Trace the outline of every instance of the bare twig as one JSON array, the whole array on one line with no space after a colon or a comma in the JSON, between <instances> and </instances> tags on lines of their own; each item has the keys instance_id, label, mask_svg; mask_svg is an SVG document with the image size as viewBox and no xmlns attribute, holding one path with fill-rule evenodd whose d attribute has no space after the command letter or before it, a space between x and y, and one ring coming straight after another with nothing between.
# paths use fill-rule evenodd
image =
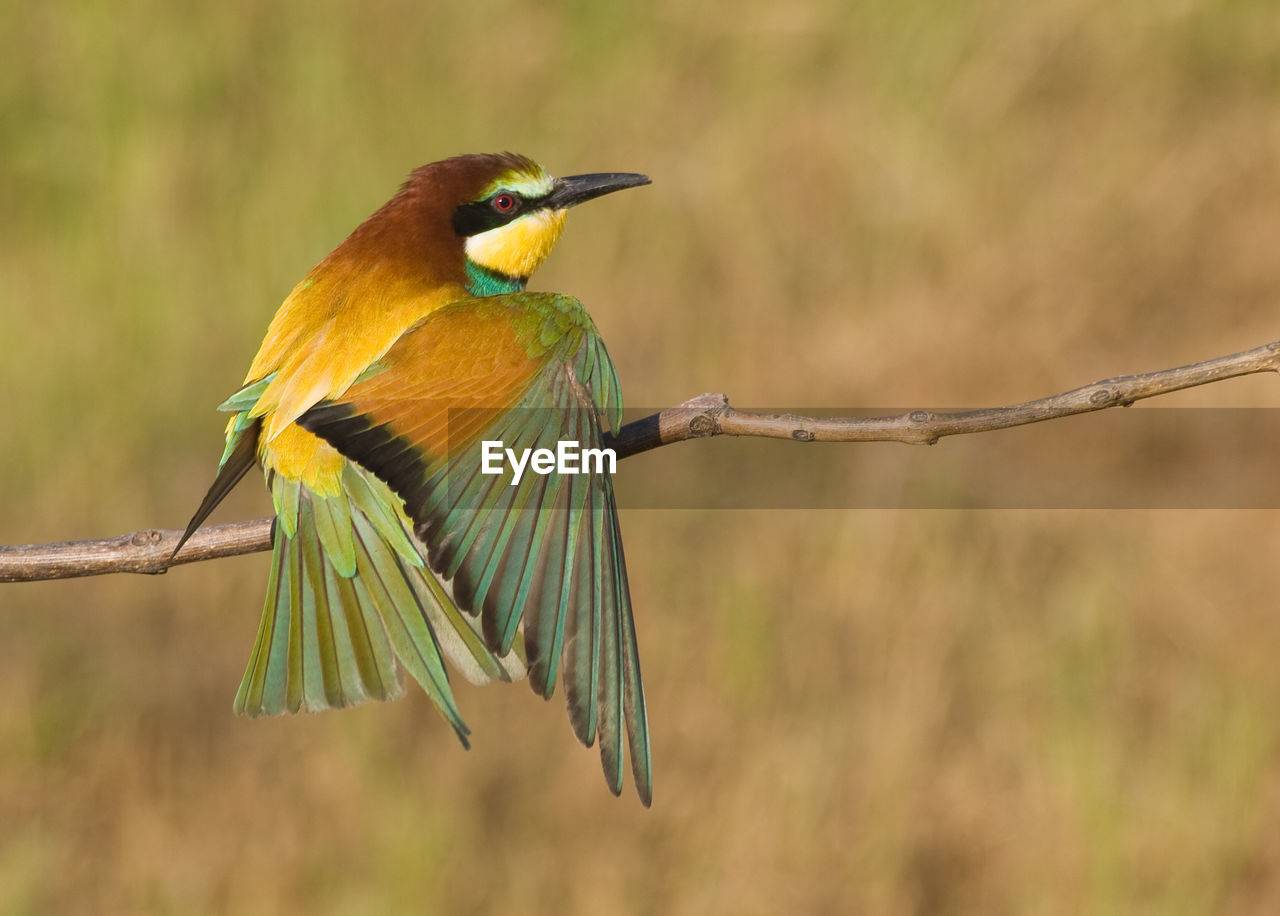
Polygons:
<instances>
[{"instance_id":1,"label":"bare twig","mask_svg":"<svg viewBox=\"0 0 1280 916\"><path fill-rule=\"evenodd\" d=\"M1245 375L1280 370L1280 340L1247 351L1173 369L1106 379L1049 397L1008 406L946 413L918 410L887 417L826 419L800 416L764 414L735 410L723 394L706 394L624 426L610 443L620 459L679 441L723 435L790 439L796 441L896 441L911 444L932 444L945 436L985 432L1129 404L1138 400ZM175 530L146 529L114 538L38 545L0 547L0 582L29 581L124 572L157 574L171 566L261 551L270 548L270 518L202 528L170 564L169 555L182 532Z\"/></svg>"},{"instance_id":2,"label":"bare twig","mask_svg":"<svg viewBox=\"0 0 1280 916\"><path fill-rule=\"evenodd\" d=\"M185 545L182 552L170 563L169 558L181 535L181 530L145 529L112 538L21 546L0 546L0 582L8 582L80 577L120 572L155 574L164 573L170 565L177 565L268 550L271 545L271 518L201 528Z\"/></svg>"},{"instance_id":3,"label":"bare twig","mask_svg":"<svg viewBox=\"0 0 1280 916\"><path fill-rule=\"evenodd\" d=\"M719 435L745 436L828 442L893 441L914 444L933 444L945 436L986 432L1129 404L1135 401L1231 378L1268 371L1280 371L1280 340L1242 352L1172 369L1106 379L1056 395L1014 405L946 413L917 410L888 417L823 419L799 416L763 414L734 410L722 394L707 394L623 427L613 445L621 458L683 440Z\"/></svg>"}]
</instances>

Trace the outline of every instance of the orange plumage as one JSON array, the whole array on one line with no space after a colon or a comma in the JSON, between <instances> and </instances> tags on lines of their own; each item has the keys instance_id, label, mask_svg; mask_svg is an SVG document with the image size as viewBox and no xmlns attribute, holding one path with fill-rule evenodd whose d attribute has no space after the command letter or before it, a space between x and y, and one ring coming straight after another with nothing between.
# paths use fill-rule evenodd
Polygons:
<instances>
[{"instance_id":1,"label":"orange plumage","mask_svg":"<svg viewBox=\"0 0 1280 916\"><path fill-rule=\"evenodd\" d=\"M576 481L536 479L515 488L483 477L459 446L494 435L544 445L561 435L599 448L605 415L616 424L621 395L607 354L581 304L568 297L523 292L525 283L561 236L567 208L598 195L648 182L642 175L603 174L554 179L525 157L503 154L458 157L420 167L393 198L364 222L293 289L275 316L241 390L222 406L233 414L218 476L187 530L188 537L256 460L263 467L277 513L271 575L257 640L234 706L246 715L333 707L400 695L402 668L411 672L465 743L468 730L457 709L442 656L475 682L529 675L535 690L550 697L562 663L574 732L589 746L598 738L609 787L620 792L624 729L640 796L647 805L651 796L648 735L625 569L610 480L599 473ZM448 470L465 483L459 505L442 482Z\"/></svg>"}]
</instances>

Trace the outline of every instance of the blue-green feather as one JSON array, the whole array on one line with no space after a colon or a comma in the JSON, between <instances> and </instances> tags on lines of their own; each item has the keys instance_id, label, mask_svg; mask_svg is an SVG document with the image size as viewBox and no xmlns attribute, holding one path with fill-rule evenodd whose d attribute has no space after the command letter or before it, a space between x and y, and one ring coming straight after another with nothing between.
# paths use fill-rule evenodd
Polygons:
<instances>
[{"instance_id":1,"label":"blue-green feather","mask_svg":"<svg viewBox=\"0 0 1280 916\"><path fill-rule=\"evenodd\" d=\"M571 722L577 737L589 746L599 740L602 765L611 790L621 791L624 756L630 756L637 790L646 805L652 797L651 760L634 625L611 481L605 473L565 477L537 475L527 468L520 485L510 486L511 476L481 474L478 442L432 458L394 426L351 423L352 413L323 406L303 425L393 484L427 549L429 566L448 585L462 612L477 616L488 650L499 655L517 647L522 624L532 689L547 697L563 675ZM499 440L511 450L555 448L557 441L576 440L581 448L602 448L603 429L621 427L622 393L608 353L581 305L569 297L547 294L497 295L505 291L494 286L489 299L457 304L450 309L473 308L478 321L505 321L530 358L541 362L515 406L497 417L476 440ZM357 566L364 562L360 546L363 530L394 525L366 509L355 516ZM406 635L392 622L386 628L402 662L408 653L396 643ZM460 616L449 620L459 633L472 633L471 625ZM431 333L431 318L409 333ZM431 683L435 671L423 672L418 680ZM369 494L361 493L351 505L369 501ZM479 275L475 291L488 289Z\"/></svg>"},{"instance_id":2,"label":"blue-green feather","mask_svg":"<svg viewBox=\"0 0 1280 916\"><path fill-rule=\"evenodd\" d=\"M484 267L466 257L465 264L468 291L475 297L484 297L518 292L524 289L528 278L513 278Z\"/></svg>"}]
</instances>

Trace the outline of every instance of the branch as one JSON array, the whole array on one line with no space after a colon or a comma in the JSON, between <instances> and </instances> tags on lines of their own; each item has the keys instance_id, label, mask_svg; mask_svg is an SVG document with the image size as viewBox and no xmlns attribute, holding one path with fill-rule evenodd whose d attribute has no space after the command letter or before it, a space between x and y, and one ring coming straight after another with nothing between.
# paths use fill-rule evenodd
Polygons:
<instances>
[{"instance_id":1,"label":"branch","mask_svg":"<svg viewBox=\"0 0 1280 916\"><path fill-rule=\"evenodd\" d=\"M945 436L986 432L1129 404L1135 401L1236 377L1280 369L1280 340L1247 351L1173 369L1106 379L1053 396L1009 406L943 413L918 410L887 417L830 419L740 411L732 408L723 394L706 394L624 426L608 443L621 459L679 441L723 435L839 442L894 441L912 444L933 444ZM181 534L178 530L145 529L115 538L23 546L0 546L0 582L30 581L124 572L159 574L176 565L268 550L271 546L271 518L202 528L170 563L169 557Z\"/></svg>"},{"instance_id":2,"label":"branch","mask_svg":"<svg viewBox=\"0 0 1280 916\"><path fill-rule=\"evenodd\" d=\"M271 547L271 518L201 528L194 534L171 564L169 558L181 535L182 530L146 529L111 538L34 545L0 546L0 582L9 582L81 577L119 572L163 574L170 566L264 551Z\"/></svg>"},{"instance_id":3,"label":"branch","mask_svg":"<svg viewBox=\"0 0 1280 916\"><path fill-rule=\"evenodd\" d=\"M1280 371L1280 340L1245 351L1186 366L1143 374L1109 378L1056 395L1014 405L944 413L916 410L888 417L823 419L782 414L762 414L732 409L724 395L707 394L625 426L614 439L619 459L675 442L718 435L749 436L807 441L851 442L888 441L930 445L947 436L986 432L1119 406L1130 406L1135 401L1236 377L1268 371Z\"/></svg>"}]
</instances>

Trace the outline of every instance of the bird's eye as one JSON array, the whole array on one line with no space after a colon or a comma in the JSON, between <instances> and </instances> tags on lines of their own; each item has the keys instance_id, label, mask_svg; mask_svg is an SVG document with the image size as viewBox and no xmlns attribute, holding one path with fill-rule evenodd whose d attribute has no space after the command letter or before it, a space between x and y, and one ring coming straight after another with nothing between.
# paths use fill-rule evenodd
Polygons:
<instances>
[{"instance_id":1,"label":"bird's eye","mask_svg":"<svg viewBox=\"0 0 1280 916\"><path fill-rule=\"evenodd\" d=\"M498 194L492 198L491 203L493 209L500 213L508 214L514 211L517 206L517 198L512 194L504 192Z\"/></svg>"}]
</instances>

